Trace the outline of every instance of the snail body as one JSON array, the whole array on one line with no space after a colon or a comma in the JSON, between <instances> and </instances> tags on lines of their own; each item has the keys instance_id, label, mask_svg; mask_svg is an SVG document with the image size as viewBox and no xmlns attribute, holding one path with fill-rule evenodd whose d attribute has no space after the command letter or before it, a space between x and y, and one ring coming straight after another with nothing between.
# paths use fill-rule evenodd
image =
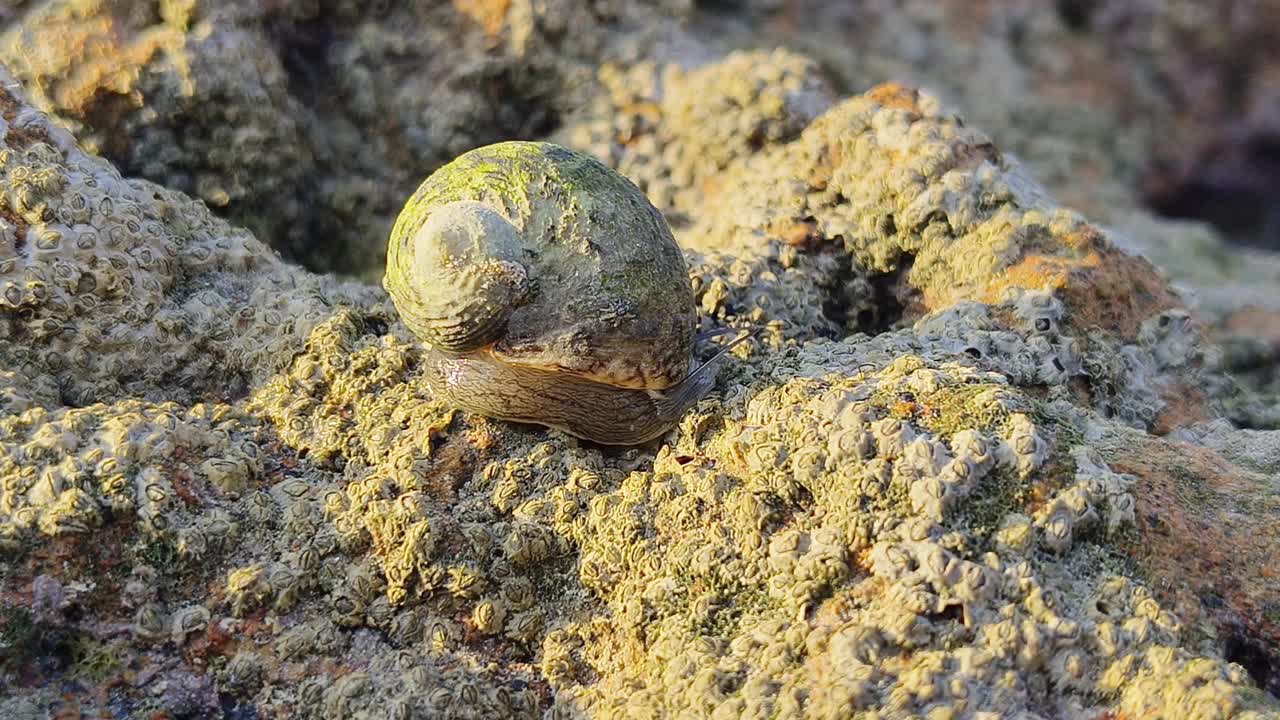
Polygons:
<instances>
[{"instance_id":1,"label":"snail body","mask_svg":"<svg viewBox=\"0 0 1280 720\"><path fill-rule=\"evenodd\" d=\"M698 316L684 258L663 218L634 185L593 158L549 143L506 142L471 150L429 176L405 205L391 233L384 284L406 326L428 346L424 376L433 394L462 409L495 418L546 425L603 444L639 444L664 433L715 381L709 364L691 372Z\"/></svg>"},{"instance_id":2,"label":"snail body","mask_svg":"<svg viewBox=\"0 0 1280 720\"><path fill-rule=\"evenodd\" d=\"M476 356L452 356L432 349L427 352L426 380L435 397L472 412L503 420L544 425L600 444L615 445L638 445L662 435L674 426L690 407L710 390L716 378L708 364L678 384L663 390L646 390L622 388L571 375L522 367Z\"/></svg>"}]
</instances>

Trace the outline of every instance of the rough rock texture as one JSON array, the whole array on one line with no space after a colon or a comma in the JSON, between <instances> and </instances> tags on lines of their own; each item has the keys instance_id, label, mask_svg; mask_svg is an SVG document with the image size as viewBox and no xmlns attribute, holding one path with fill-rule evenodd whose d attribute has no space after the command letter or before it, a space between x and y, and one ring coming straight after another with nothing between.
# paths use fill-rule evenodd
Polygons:
<instances>
[{"instance_id":1,"label":"rough rock texture","mask_svg":"<svg viewBox=\"0 0 1280 720\"><path fill-rule=\"evenodd\" d=\"M1063 203L1121 231L1120 244L1142 253L1202 294L1211 334L1228 350L1227 365L1253 388L1273 393L1278 334L1256 312L1272 313L1280 261L1253 257L1217 278L1201 271L1230 257L1221 236L1196 223L1154 220L1143 208L1147 201L1227 227L1230 241L1267 243L1279 225L1272 199L1275 170L1280 16L1273 2L1071 2L891 0L839 4L806 0L591 2L484 0L360 3L339 0L251 3L226 0L148 1L50 0L8 4L1 14L0 58L26 85L35 103L125 172L194 195L297 263L377 282L398 203L433 169L466 149L494 140L554 133L615 163L675 220L698 209L702 189L687 182L742 150L792 136L824 107L824 88L858 93L886 80L927 88L1028 165L1031 175ZM706 66L734 47L770 50L780 43L807 52L758 63L746 59ZM1232 420L1258 427L1280 427L1277 412L1245 398L1231 407ZM668 138L693 122L708 129L674 144ZM731 88L715 106L700 100L716 84Z\"/></svg>"},{"instance_id":2,"label":"rough rock texture","mask_svg":"<svg viewBox=\"0 0 1280 720\"><path fill-rule=\"evenodd\" d=\"M1053 188L1094 195L1104 204L1116 204L1114 192L1145 198L1170 214L1207 220L1231 232L1233 241L1280 247L1279 206L1268 196L1280 173L1274 148L1280 125L1280 4L1273 0L1063 0L1059 1L871 0L855 3L830 3L819 0L754 0L721 5L717 20L738 25L737 43L782 42L818 55L854 89L887 77L924 84L967 108L967 115L995 134L1004 149L1026 155L1036 167L1036 175ZM1095 188L1077 181L1088 176Z\"/></svg>"},{"instance_id":3,"label":"rough rock texture","mask_svg":"<svg viewBox=\"0 0 1280 720\"><path fill-rule=\"evenodd\" d=\"M1118 231L1115 241L1129 251L1146 255L1182 285L1215 340L1226 349L1225 365L1251 388L1275 398L1274 372L1280 353L1274 323L1280 262L1274 253L1239 253L1227 243L1249 243L1276 247L1275 140L1280 123L1280 63L1275 50L1280 32L1280 10L1274 1L1152 2L1027 2L1011 0L978 3L923 0L830 3L805 0L707 3L712 12L700 16L697 28L733 47L770 48L782 42L820 61L836 86L858 92L878 82L895 81L927 88L992 136L1000 148L1024 161L1031 175L1061 202ZM1242 396L1231 403L1231 420L1253 427L1278 427L1275 403ZM1210 221L1228 235L1200 223L1154 218L1145 208L1149 202L1167 212Z\"/></svg>"},{"instance_id":4,"label":"rough rock texture","mask_svg":"<svg viewBox=\"0 0 1280 720\"><path fill-rule=\"evenodd\" d=\"M435 124L467 110L463 86L438 108L424 95L450 78L393 62L403 41L450 12L472 33L429 43L445 68L475 54L531 71L534 56L577 73L584 85L515 95L564 112L553 139L591 152L635 179L667 214L687 256L705 327L763 325L767 331L736 350L715 391L661 441L634 450L601 449L554 432L471 417L433 400L421 379L423 353L378 289L303 272L181 192L123 176L30 106L15 79L1 74L0 405L0 718L81 713L122 717L1021 717L1280 717L1280 580L1274 569L1280 523L1280 420L1269 358L1277 352L1272 259L1225 255L1220 237L1201 225L1155 220L1137 208L1124 158L1089 154L1105 182L1047 173L1091 205L1116 188L1102 226L1063 206L1037 180L1044 157L1028 166L934 95L894 83L845 97L815 61L790 51L744 51L692 68L672 61L714 51L687 40L652 47L650 62L587 63L627 17L650 17L652 35L682 35L657 13L687 14L677 6L460 1L419 16L405 6L366 16L322 3L348 26L350 53L385 42L370 66L424 83L400 96L388 75L350 80L379 118L418 116L422 136L351 126L350 147L405 135L366 157L426 153L393 172L414 173L454 151ZM266 17L288 17L285 34L324 26L306 3L242 12L202 4L44 3L6 37L16 43L40 23L116 18L105 33L131 48L148 27L159 51L119 81L166 84L212 44L239 32L273 49ZM133 152L175 158L155 171L178 188L199 191L170 171L196 159L210 178L226 178L204 151L153 134L237 106L254 86L231 82L231 101L187 93L189 118L148 119L156 89L119 117ZM266 176L291 200L352 177L317 161L304 172ZM76 74L60 64L16 69L43 107L63 107L49 91ZM459 144L544 128L463 124ZM382 175L366 196L393 213L420 177L397 193ZM327 205L278 205L291 222L326 223ZM999 115L1001 96L959 107ZM363 62L331 60L326 71L360 73ZM1183 288L1130 248L1172 266ZM527 90L550 77L534 71L511 82ZM498 48L462 50L481 32ZM1226 371L1256 368L1243 387ZM222 120L209 137L245 126ZM253 191L238 211L255 218ZM87 143L102 126L75 127Z\"/></svg>"},{"instance_id":5,"label":"rough rock texture","mask_svg":"<svg viewBox=\"0 0 1280 720\"><path fill-rule=\"evenodd\" d=\"M123 179L113 166L80 150L70 135L18 100L12 89L0 89L0 111L9 135L0 156L4 182L0 202L0 294L4 309L0 358L3 363L2 401L7 412L62 405L76 407L128 397L185 401L236 395L280 366L332 304L374 296L369 288L330 282L298 272L244 230L234 229L212 216L202 203L142 180Z\"/></svg>"},{"instance_id":6,"label":"rough rock texture","mask_svg":"<svg viewBox=\"0 0 1280 720\"><path fill-rule=\"evenodd\" d=\"M646 39L626 17L650 7L642 2L543 3L473 0L370 4L345 0L302 2L68 0L38 4L0 36L0 58L29 89L36 104L64 121L90 150L109 156L126 175L139 175L201 199L292 258L314 268L375 279L384 256L385 240L402 198L433 168L477 145L513 137L531 137L548 130L575 101L575 91L613 26L632 34L636 46Z\"/></svg>"}]
</instances>

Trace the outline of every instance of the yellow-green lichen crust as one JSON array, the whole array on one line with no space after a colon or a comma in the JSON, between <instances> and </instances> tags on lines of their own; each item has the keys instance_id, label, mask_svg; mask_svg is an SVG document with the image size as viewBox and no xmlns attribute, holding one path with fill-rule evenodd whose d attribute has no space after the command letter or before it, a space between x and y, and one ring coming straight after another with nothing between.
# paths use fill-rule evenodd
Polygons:
<instances>
[{"instance_id":1,"label":"yellow-green lichen crust","mask_svg":"<svg viewBox=\"0 0 1280 720\"><path fill-rule=\"evenodd\" d=\"M684 259L662 216L632 183L589 156L547 143L505 142L468 152L431 175L408 201L391 234L384 284L406 324L430 343L429 320L450 310L426 305L415 287L433 280L415 272L415 242L426 242L418 232L437 208L458 201L480 202L505 217L519 232L525 270L534 288L525 303L511 309L504 334L492 350L501 361L528 367L564 371L617 386L658 389L677 383L688 374L696 321L695 305Z\"/></svg>"},{"instance_id":2,"label":"yellow-green lichen crust","mask_svg":"<svg viewBox=\"0 0 1280 720\"><path fill-rule=\"evenodd\" d=\"M1157 392L1203 349L1173 315L1143 313L1130 340L1089 329L1087 294L1065 303L1053 289L993 297L958 289L916 322L888 323L875 337L819 338L843 322L824 318L824 292L876 303L876 293L822 282L837 275L876 280L815 234L785 245L765 228L790 214L797 191L755 206L736 188L785 188L762 180L808 168L790 143L733 170L732 202L702 204L704 234L697 263L715 319L781 323L773 350L741 346L715 397L693 409L658 450L603 451L557 435L450 411L421 382L423 356L375 293L334 294L331 281L286 267L176 194L106 174L104 164L54 143L70 165L90 168L100 193L44 185L48 143L31 143L34 116L21 105L4 140L15 163L0 182L15 198L26 268L40 274L49 300L7 314L0 433L0 666L21 665L22 675L5 675L0 717L54 717L74 704L91 715L506 718L1129 717L1277 718L1279 708L1216 637L1206 640L1165 597L1164 580L1175 577L1198 608L1201 584L1134 565L1124 543L1162 541L1144 522L1175 528L1166 547L1194 570L1202 558L1221 558L1213 574L1244 583L1225 608L1267 597L1269 564L1237 565L1231 555L1273 547L1274 436L1205 435L1203 444L1223 449L1222 478L1250 478L1227 504L1187 447L1109 419L1101 403L1157 406ZM110 196L115 210L92 220L119 237L136 208L187 241L164 273L100 267L99 290L58 286L61 268L94 269L90 256L53 254L32 191L76 214ZM160 285L153 298L183 307L194 337L160 342L174 315L145 312L152 297L108 292L112 281ZM881 176L934 143L927 118L893 134L892 152L873 152ZM1039 209L989 235L1063 248ZM920 253L898 287L943 288L933 252ZM245 368L249 397L195 403L235 368ZM1147 517L1156 461L1170 467L1168 511ZM879 196L856 208L832 195L829 207L864 213L902 205ZM849 125L844 148L866 148L872 129ZM863 180L849 156L839 159L842 188ZM76 334L42 335L49 319L74 323ZM859 259L896 246L863 236ZM898 128L892 109L880 109L870 126ZM209 363L193 366L172 352L179 343ZM41 637L71 652L42 653ZM961 173L946 181L963 188L976 180ZM1224 511L1187 513L1207 500ZM1187 535L1224 539L1186 546ZM95 350L67 355L59 342Z\"/></svg>"}]
</instances>

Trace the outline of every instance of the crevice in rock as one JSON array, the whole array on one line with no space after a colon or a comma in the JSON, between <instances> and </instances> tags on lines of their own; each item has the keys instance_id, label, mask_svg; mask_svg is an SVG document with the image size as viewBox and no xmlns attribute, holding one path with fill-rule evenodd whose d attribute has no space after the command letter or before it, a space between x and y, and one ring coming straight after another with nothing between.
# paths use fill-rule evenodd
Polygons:
<instances>
[{"instance_id":1,"label":"crevice in rock","mask_svg":"<svg viewBox=\"0 0 1280 720\"><path fill-rule=\"evenodd\" d=\"M747 3L742 0L695 0L694 5L696 9L707 12L717 14L734 14L746 12L750 9Z\"/></svg>"},{"instance_id":2,"label":"crevice in rock","mask_svg":"<svg viewBox=\"0 0 1280 720\"><path fill-rule=\"evenodd\" d=\"M1088 29L1092 15L1098 4L1097 0L1058 0L1056 4L1056 11L1065 26L1074 31L1083 31Z\"/></svg>"},{"instance_id":3,"label":"crevice in rock","mask_svg":"<svg viewBox=\"0 0 1280 720\"><path fill-rule=\"evenodd\" d=\"M907 253L902 257L896 270L871 277L871 284L873 291L874 307L869 314L865 310L857 316L858 329L872 335L896 329L902 321L907 308L915 302L915 298L920 292L906 281L915 260L914 254Z\"/></svg>"},{"instance_id":4,"label":"crevice in rock","mask_svg":"<svg viewBox=\"0 0 1280 720\"><path fill-rule=\"evenodd\" d=\"M849 290L849 283L846 279L852 277L853 273L851 259L846 255L842 255L838 258L839 268L836 274L836 286L828 292L823 300L823 313L835 326L846 327L853 301L852 294Z\"/></svg>"},{"instance_id":5,"label":"crevice in rock","mask_svg":"<svg viewBox=\"0 0 1280 720\"><path fill-rule=\"evenodd\" d=\"M1226 638L1223 648L1224 659L1242 666L1259 687L1280 698L1280 675L1275 672L1272 655L1260 640L1251 636L1241 627Z\"/></svg>"},{"instance_id":6,"label":"crevice in rock","mask_svg":"<svg viewBox=\"0 0 1280 720\"><path fill-rule=\"evenodd\" d=\"M476 126L472 131L478 145L507 140L529 140L545 137L555 132L561 125L560 114L552 107L544 93L522 83L524 73L516 68L501 67L494 69L486 69L475 75L460 76L454 81L460 89L475 88L481 91L491 111L483 118L472 118Z\"/></svg>"},{"instance_id":7,"label":"crevice in rock","mask_svg":"<svg viewBox=\"0 0 1280 720\"><path fill-rule=\"evenodd\" d=\"M309 106L314 106L317 101L331 102L334 82L330 72L327 56L330 48L336 39L331 25L317 20L296 24L287 31L279 31L273 34L277 39L281 64L286 72L286 81L289 94Z\"/></svg>"},{"instance_id":8,"label":"crevice in rock","mask_svg":"<svg viewBox=\"0 0 1280 720\"><path fill-rule=\"evenodd\" d=\"M843 256L839 259L840 268L837 274L837 285L824 301L823 311L827 318L848 333L861 333L873 336L900 328L913 309L920 305L919 290L910 284L908 277L916 256L911 253L904 253L893 270L869 275L853 265L851 258Z\"/></svg>"}]
</instances>

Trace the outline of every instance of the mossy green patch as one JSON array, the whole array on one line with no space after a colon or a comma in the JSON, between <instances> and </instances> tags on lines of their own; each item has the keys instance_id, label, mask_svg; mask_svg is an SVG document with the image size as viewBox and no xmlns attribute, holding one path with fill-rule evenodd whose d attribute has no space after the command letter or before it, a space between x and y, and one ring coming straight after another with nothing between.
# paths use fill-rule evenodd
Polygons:
<instances>
[{"instance_id":1,"label":"mossy green patch","mask_svg":"<svg viewBox=\"0 0 1280 720\"><path fill-rule=\"evenodd\" d=\"M140 541L130 548L131 553L138 563L149 565L156 568L166 568L171 569L180 567L184 564L182 556L176 545L171 539L164 537L158 537Z\"/></svg>"},{"instance_id":2,"label":"mossy green patch","mask_svg":"<svg viewBox=\"0 0 1280 720\"><path fill-rule=\"evenodd\" d=\"M509 141L479 148L462 155L439 169L425 180L405 206L393 232L389 253L398 251L394 238L406 238L423 223L432 207L462 199L478 200L484 197L499 197L518 206L529 205L531 196L540 195L559 198L560 211L571 215L584 202L592 201L590 190L599 195L599 202L617 201L617 193L625 191L625 180L594 159L548 143Z\"/></svg>"},{"instance_id":3,"label":"mossy green patch","mask_svg":"<svg viewBox=\"0 0 1280 720\"><path fill-rule=\"evenodd\" d=\"M9 671L15 670L32 657L38 649L43 632L29 609L3 602L0 606L0 667L8 666Z\"/></svg>"},{"instance_id":4,"label":"mossy green patch","mask_svg":"<svg viewBox=\"0 0 1280 720\"><path fill-rule=\"evenodd\" d=\"M999 428L1010 415L1010 411L997 402L984 402L984 397L1008 388L1002 385L987 383L956 383L943 386L934 392L922 395L903 391L898 384L882 386L868 399L870 404L883 410L888 416L913 422L945 439L963 430L976 430L989 431Z\"/></svg>"},{"instance_id":5,"label":"mossy green patch","mask_svg":"<svg viewBox=\"0 0 1280 720\"><path fill-rule=\"evenodd\" d=\"M1220 508L1223 503L1223 498L1210 489L1205 479L1192 469L1181 465L1171 464L1166 469L1173 483L1173 489L1183 507L1194 508L1203 513L1207 513Z\"/></svg>"},{"instance_id":6,"label":"mossy green patch","mask_svg":"<svg viewBox=\"0 0 1280 720\"><path fill-rule=\"evenodd\" d=\"M1137 527L1131 523L1126 523L1107 534L1107 542L1103 544L1109 549L1108 557L1114 571L1120 574L1136 579L1143 579L1140 565L1136 560L1133 553L1124 551L1125 548L1132 548L1140 542L1141 537Z\"/></svg>"},{"instance_id":7,"label":"mossy green patch","mask_svg":"<svg viewBox=\"0 0 1280 720\"><path fill-rule=\"evenodd\" d=\"M105 641L86 635L79 635L71 642L71 654L75 671L88 680L98 683L108 679L124 668L127 645L122 641Z\"/></svg>"},{"instance_id":8,"label":"mossy green patch","mask_svg":"<svg viewBox=\"0 0 1280 720\"><path fill-rule=\"evenodd\" d=\"M1004 386L980 383L947 386L932 394L925 401L926 408L918 420L922 426L943 437L949 438L956 433L968 429L988 431L998 428L1008 419L1010 412L998 403L979 401L993 391L1002 390Z\"/></svg>"},{"instance_id":9,"label":"mossy green patch","mask_svg":"<svg viewBox=\"0 0 1280 720\"><path fill-rule=\"evenodd\" d=\"M885 513L900 519L909 517L912 513L909 484L901 478L895 476L887 485L885 492L870 499L869 503L864 502L868 509L875 513Z\"/></svg>"},{"instance_id":10,"label":"mossy green patch","mask_svg":"<svg viewBox=\"0 0 1280 720\"><path fill-rule=\"evenodd\" d=\"M1263 603L1262 609L1262 613L1267 622L1280 625L1280 602L1274 601Z\"/></svg>"},{"instance_id":11,"label":"mossy green patch","mask_svg":"<svg viewBox=\"0 0 1280 720\"><path fill-rule=\"evenodd\" d=\"M994 532L1000 528L1003 518L1010 513L1022 511L1032 496L1032 486L1030 482L1019 478L1014 472L1001 468L996 468L981 478L961 505L952 515L951 522L956 527L966 529L972 533L984 544L988 542Z\"/></svg>"},{"instance_id":12,"label":"mossy green patch","mask_svg":"<svg viewBox=\"0 0 1280 720\"><path fill-rule=\"evenodd\" d=\"M687 598L678 606L684 629L692 636L703 636L721 638L732 638L739 633L744 617L765 613L774 604L765 595L754 588L741 583L731 583L700 595L691 593L692 601ZM689 608L698 608L692 612Z\"/></svg>"}]
</instances>

